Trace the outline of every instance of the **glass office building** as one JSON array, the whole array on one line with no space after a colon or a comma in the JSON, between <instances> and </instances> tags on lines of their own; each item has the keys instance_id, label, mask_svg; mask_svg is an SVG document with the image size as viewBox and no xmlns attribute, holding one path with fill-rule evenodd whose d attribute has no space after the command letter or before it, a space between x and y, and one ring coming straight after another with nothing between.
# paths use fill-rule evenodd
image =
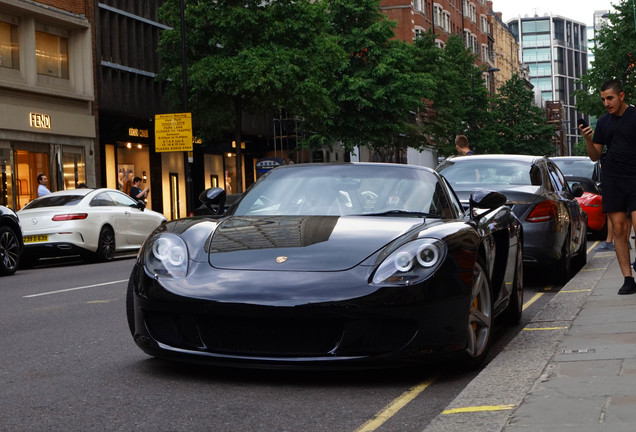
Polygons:
<instances>
[{"instance_id":1,"label":"glass office building","mask_svg":"<svg viewBox=\"0 0 636 432\"><path fill-rule=\"evenodd\" d=\"M577 128L577 118L588 116L576 112L574 91L582 86L578 81L579 77L587 72L588 65L587 32L586 25L560 16L535 16L514 19L508 22L508 26L519 42L520 50L520 60L529 67L530 75L530 80L540 94L542 102L559 102L563 108L563 118L559 127L564 139L566 154L571 154L572 146L578 141L580 134Z\"/></svg>"}]
</instances>

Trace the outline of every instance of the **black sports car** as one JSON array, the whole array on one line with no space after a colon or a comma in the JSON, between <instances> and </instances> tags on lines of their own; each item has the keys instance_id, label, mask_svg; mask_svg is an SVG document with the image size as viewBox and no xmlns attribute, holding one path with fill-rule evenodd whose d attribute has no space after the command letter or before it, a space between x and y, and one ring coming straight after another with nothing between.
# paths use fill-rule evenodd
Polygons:
<instances>
[{"instance_id":1,"label":"black sports car","mask_svg":"<svg viewBox=\"0 0 636 432\"><path fill-rule=\"evenodd\" d=\"M23 247L23 242L21 229L17 215L14 211L6 207L0 205L0 275L10 275L15 273L19 266Z\"/></svg>"},{"instance_id":2,"label":"black sports car","mask_svg":"<svg viewBox=\"0 0 636 432\"><path fill-rule=\"evenodd\" d=\"M469 212L465 212L448 183L431 169L409 165L361 164L300 164L276 168L259 179L225 215L196 217L168 222L152 233L141 250L129 281L127 297L127 317L134 340L144 352L154 356L235 366L305 368L352 365L376 366L423 359L435 354L454 354L467 366L477 366L485 357L492 339L494 318L500 314L515 324L521 319L523 292L521 223L504 204L506 200L500 192L484 191L473 193ZM215 188L201 196L223 209L224 190Z\"/></svg>"}]
</instances>

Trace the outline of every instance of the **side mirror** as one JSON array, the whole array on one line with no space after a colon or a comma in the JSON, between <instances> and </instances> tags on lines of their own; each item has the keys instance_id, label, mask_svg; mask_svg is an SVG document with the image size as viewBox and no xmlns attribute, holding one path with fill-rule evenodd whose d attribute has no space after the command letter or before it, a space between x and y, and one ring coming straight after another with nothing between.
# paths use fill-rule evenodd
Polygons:
<instances>
[{"instance_id":1,"label":"side mirror","mask_svg":"<svg viewBox=\"0 0 636 432\"><path fill-rule=\"evenodd\" d=\"M471 193L469 201L469 213L471 217L475 217L474 209L478 209L493 210L502 206L507 202L506 196L502 193L490 190L478 190Z\"/></svg>"},{"instance_id":2,"label":"side mirror","mask_svg":"<svg viewBox=\"0 0 636 432\"><path fill-rule=\"evenodd\" d=\"M225 190L221 188L211 188L203 191L199 196L199 200L210 210L211 214L219 215L224 213L224 208L227 195ZM216 210L213 206L217 206Z\"/></svg>"},{"instance_id":3,"label":"side mirror","mask_svg":"<svg viewBox=\"0 0 636 432\"><path fill-rule=\"evenodd\" d=\"M571 188L573 194L576 199L576 197L580 197L583 195L584 191L583 187L582 186L580 183L574 183Z\"/></svg>"}]
</instances>

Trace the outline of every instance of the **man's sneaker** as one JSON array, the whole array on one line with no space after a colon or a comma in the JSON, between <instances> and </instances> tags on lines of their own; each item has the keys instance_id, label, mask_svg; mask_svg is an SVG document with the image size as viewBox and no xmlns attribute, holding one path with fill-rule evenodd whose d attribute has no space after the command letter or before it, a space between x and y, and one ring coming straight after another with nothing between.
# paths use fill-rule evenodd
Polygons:
<instances>
[{"instance_id":1,"label":"man's sneaker","mask_svg":"<svg viewBox=\"0 0 636 432\"><path fill-rule=\"evenodd\" d=\"M615 248L613 242L607 242L603 241L601 245L598 246L593 250L597 252L604 251L615 251Z\"/></svg>"},{"instance_id":2,"label":"man's sneaker","mask_svg":"<svg viewBox=\"0 0 636 432\"><path fill-rule=\"evenodd\" d=\"M621 295L625 295L632 294L636 293L636 281L635 283L633 279L628 280L630 281L625 281L622 287L619 289L618 294Z\"/></svg>"}]
</instances>

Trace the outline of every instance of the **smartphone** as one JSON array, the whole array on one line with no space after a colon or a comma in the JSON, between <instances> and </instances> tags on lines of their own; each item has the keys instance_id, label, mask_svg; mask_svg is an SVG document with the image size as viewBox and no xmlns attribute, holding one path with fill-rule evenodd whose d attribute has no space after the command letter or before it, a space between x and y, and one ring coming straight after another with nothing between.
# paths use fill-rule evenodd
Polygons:
<instances>
[{"instance_id":1,"label":"smartphone","mask_svg":"<svg viewBox=\"0 0 636 432\"><path fill-rule=\"evenodd\" d=\"M582 125L584 129L585 128L589 125L588 124L583 118L579 118L577 124L580 127Z\"/></svg>"}]
</instances>

